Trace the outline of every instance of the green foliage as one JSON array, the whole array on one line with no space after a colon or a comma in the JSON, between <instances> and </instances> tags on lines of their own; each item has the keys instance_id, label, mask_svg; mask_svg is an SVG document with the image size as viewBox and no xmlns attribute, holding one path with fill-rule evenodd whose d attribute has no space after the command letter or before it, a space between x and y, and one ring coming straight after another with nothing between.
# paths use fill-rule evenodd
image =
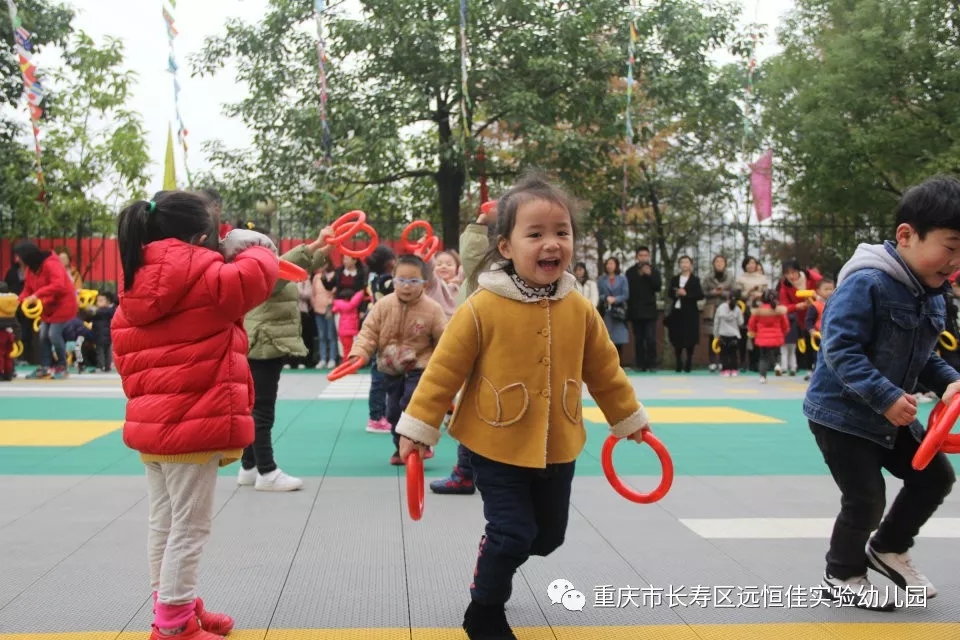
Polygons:
<instances>
[{"instance_id":1,"label":"green foliage","mask_svg":"<svg viewBox=\"0 0 960 640\"><path fill-rule=\"evenodd\" d=\"M864 228L891 225L893 208L900 194L910 185L941 172L960 173L960 64L959 5L951 0L918 0L907 2L892 0L798 0L795 11L789 16L778 35L784 52L762 65L762 85L766 118L774 134L778 158L777 177L788 182L787 202L807 223L840 224ZM850 251L858 238L850 237Z\"/></svg>"}]
</instances>

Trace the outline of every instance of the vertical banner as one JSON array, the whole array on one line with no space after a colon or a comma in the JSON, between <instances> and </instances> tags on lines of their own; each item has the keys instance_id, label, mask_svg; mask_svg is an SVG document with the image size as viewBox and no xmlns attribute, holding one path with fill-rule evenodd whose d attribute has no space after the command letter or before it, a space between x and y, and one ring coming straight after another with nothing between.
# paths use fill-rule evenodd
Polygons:
<instances>
[{"instance_id":1,"label":"vertical banner","mask_svg":"<svg viewBox=\"0 0 960 640\"><path fill-rule=\"evenodd\" d=\"M16 6L13 0L6 0L15 42L15 47L24 84L24 94L28 103L33 135L35 144L36 168L41 201L45 200L45 183L42 165L42 152L40 140L40 123L43 113L40 104L45 94L44 89L38 78L37 69L32 57L33 47L29 31L24 28Z\"/></svg>"},{"instance_id":2,"label":"vertical banner","mask_svg":"<svg viewBox=\"0 0 960 640\"><path fill-rule=\"evenodd\" d=\"M751 172L751 187L757 219L761 222L772 217L772 165L773 151L769 149L760 156L756 162L749 165Z\"/></svg>"},{"instance_id":3,"label":"vertical banner","mask_svg":"<svg viewBox=\"0 0 960 640\"><path fill-rule=\"evenodd\" d=\"M470 158L469 141L472 134L471 130L469 114L472 107L470 100L468 81L468 54L466 30L467 26L467 0L460 0L460 16L459 32L461 63L461 97L460 101L461 123L461 142L464 155L464 182L468 196L470 192L469 165Z\"/></svg>"},{"instance_id":4,"label":"vertical banner","mask_svg":"<svg viewBox=\"0 0 960 640\"><path fill-rule=\"evenodd\" d=\"M325 65L326 61L326 56L324 34L324 24L323 20L325 9L325 0L315 0L315 16L318 38L317 47L320 90L320 112L322 132L322 142L323 154L321 158L317 160L314 166L319 169L325 167L329 169L332 163L332 140L327 115L327 105L328 97Z\"/></svg>"},{"instance_id":5,"label":"vertical banner","mask_svg":"<svg viewBox=\"0 0 960 640\"><path fill-rule=\"evenodd\" d=\"M188 145L187 141L188 131L182 117L179 102L179 96L181 89L178 79L178 66L175 51L175 39L179 35L175 25L173 12L176 8L176 0L166 0L162 5L162 14L166 28L169 46L167 70L173 77L175 114L178 126L177 133L177 139L183 150L184 168L188 184L192 189L192 180L188 163Z\"/></svg>"}]
</instances>

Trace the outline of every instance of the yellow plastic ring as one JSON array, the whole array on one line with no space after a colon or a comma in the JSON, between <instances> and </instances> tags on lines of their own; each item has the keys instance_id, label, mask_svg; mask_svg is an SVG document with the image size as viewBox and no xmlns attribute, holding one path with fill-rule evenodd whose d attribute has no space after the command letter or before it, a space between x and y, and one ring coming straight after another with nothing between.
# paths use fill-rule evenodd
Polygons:
<instances>
[{"instance_id":1,"label":"yellow plastic ring","mask_svg":"<svg viewBox=\"0 0 960 640\"><path fill-rule=\"evenodd\" d=\"M10 353L10 358L18 358L23 352L23 343L20 341L16 341Z\"/></svg>"},{"instance_id":2,"label":"yellow plastic ring","mask_svg":"<svg viewBox=\"0 0 960 640\"><path fill-rule=\"evenodd\" d=\"M711 346L713 352L718 354L721 352L720 341L719 337L714 337Z\"/></svg>"},{"instance_id":3,"label":"yellow plastic ring","mask_svg":"<svg viewBox=\"0 0 960 640\"><path fill-rule=\"evenodd\" d=\"M78 293L78 300L80 308L86 308L94 305L99 294L98 295L98 290L81 289Z\"/></svg>"},{"instance_id":4,"label":"yellow plastic ring","mask_svg":"<svg viewBox=\"0 0 960 640\"><path fill-rule=\"evenodd\" d=\"M738 300L737 303L742 313L746 313L746 305L744 301L742 300Z\"/></svg>"},{"instance_id":5,"label":"yellow plastic ring","mask_svg":"<svg viewBox=\"0 0 960 640\"><path fill-rule=\"evenodd\" d=\"M807 344L805 339L804 338L800 338L797 343L797 347L800 353L802 354L806 353L807 349Z\"/></svg>"},{"instance_id":6,"label":"yellow plastic ring","mask_svg":"<svg viewBox=\"0 0 960 640\"><path fill-rule=\"evenodd\" d=\"M812 298L816 296L816 291L807 289L805 290L798 290L795 295L797 298L801 299Z\"/></svg>"},{"instance_id":7,"label":"yellow plastic ring","mask_svg":"<svg viewBox=\"0 0 960 640\"><path fill-rule=\"evenodd\" d=\"M21 309L25 317L32 319L41 318L43 307L42 303L38 298L33 304L21 303Z\"/></svg>"},{"instance_id":8,"label":"yellow plastic ring","mask_svg":"<svg viewBox=\"0 0 960 640\"><path fill-rule=\"evenodd\" d=\"M34 319L33 326L34 332L38 333L40 332L41 318L38 317Z\"/></svg>"},{"instance_id":9,"label":"yellow plastic ring","mask_svg":"<svg viewBox=\"0 0 960 640\"><path fill-rule=\"evenodd\" d=\"M940 345L945 349L952 352L958 350L958 342L956 337L948 331L945 331L940 334L939 341Z\"/></svg>"},{"instance_id":10,"label":"yellow plastic ring","mask_svg":"<svg viewBox=\"0 0 960 640\"><path fill-rule=\"evenodd\" d=\"M814 351L819 351L822 337L821 333L815 330L810 332L810 345Z\"/></svg>"}]
</instances>

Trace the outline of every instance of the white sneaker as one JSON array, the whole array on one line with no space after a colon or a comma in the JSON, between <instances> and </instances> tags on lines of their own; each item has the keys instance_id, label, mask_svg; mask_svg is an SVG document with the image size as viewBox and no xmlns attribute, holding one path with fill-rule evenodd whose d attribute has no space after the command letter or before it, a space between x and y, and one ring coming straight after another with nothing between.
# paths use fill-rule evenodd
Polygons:
<instances>
[{"instance_id":1,"label":"white sneaker","mask_svg":"<svg viewBox=\"0 0 960 640\"><path fill-rule=\"evenodd\" d=\"M335 360L329 360L326 364L326 368L331 369L335 369L337 365Z\"/></svg>"},{"instance_id":2,"label":"white sneaker","mask_svg":"<svg viewBox=\"0 0 960 640\"><path fill-rule=\"evenodd\" d=\"M238 473L237 484L240 486L253 486L257 480L258 474L257 470L255 467L249 470L244 469L242 465Z\"/></svg>"},{"instance_id":3,"label":"white sneaker","mask_svg":"<svg viewBox=\"0 0 960 640\"><path fill-rule=\"evenodd\" d=\"M871 568L887 577L901 589L905 591L925 593L926 599L933 599L937 594L937 590L927 577L916 569L908 553L899 554L891 553L880 553L873 549L872 544L868 544L866 549L868 564Z\"/></svg>"},{"instance_id":4,"label":"white sneaker","mask_svg":"<svg viewBox=\"0 0 960 640\"><path fill-rule=\"evenodd\" d=\"M846 580L838 579L825 572L822 583L822 597L828 597L845 605L851 605L857 608L874 611L894 611L896 605L886 597L882 596L879 590L868 579L866 575L850 578Z\"/></svg>"},{"instance_id":5,"label":"white sneaker","mask_svg":"<svg viewBox=\"0 0 960 640\"><path fill-rule=\"evenodd\" d=\"M302 486L303 482L299 479L285 474L281 469L277 469L272 472L265 475L258 475L255 484L255 489L259 491L263 491L282 492L299 490Z\"/></svg>"}]
</instances>

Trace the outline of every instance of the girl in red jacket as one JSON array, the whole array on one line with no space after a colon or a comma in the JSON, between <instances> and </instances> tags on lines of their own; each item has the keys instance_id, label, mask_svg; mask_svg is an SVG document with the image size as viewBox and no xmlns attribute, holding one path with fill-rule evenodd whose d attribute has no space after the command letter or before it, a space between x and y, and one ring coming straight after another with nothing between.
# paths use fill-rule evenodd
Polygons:
<instances>
[{"instance_id":1,"label":"girl in red jacket","mask_svg":"<svg viewBox=\"0 0 960 640\"><path fill-rule=\"evenodd\" d=\"M76 317L79 311L77 292L71 277L62 264L58 256L49 251L41 251L34 243L24 242L14 248L14 252L25 267L25 286L19 297L21 303L31 304L38 300L42 303L41 323L39 332L40 342L40 367L27 378L43 378L52 377L59 379L67 377L66 362L66 345L63 335L65 324ZM54 353L56 357L56 365L51 366Z\"/></svg>"},{"instance_id":2,"label":"girl in red jacket","mask_svg":"<svg viewBox=\"0 0 960 640\"><path fill-rule=\"evenodd\" d=\"M251 415L254 393L247 357L248 343L242 322L244 314L268 299L278 276L278 261L272 241L250 230L233 230L219 244L219 252L209 248L217 243L217 227L200 197L186 192L161 192L150 202L136 202L120 213L118 239L124 276L111 332L116 364L128 400L123 431L125 445L140 452L146 467L149 504L149 569L155 601L152 640L218 640L234 627L231 617L206 611L196 592L200 556L211 529L217 469L240 459L243 449L254 441L254 424Z\"/></svg>"},{"instance_id":3,"label":"girl in red jacket","mask_svg":"<svg viewBox=\"0 0 960 640\"><path fill-rule=\"evenodd\" d=\"M759 370L761 383L767 383L767 372L770 365L779 362L780 354L780 349L785 343L785 338L790 329L790 323L786 315L761 316L752 314L748 324L748 332L754 336L754 346L759 352ZM761 308L772 309L777 307L777 293L773 291L766 291Z\"/></svg>"},{"instance_id":4,"label":"girl in red jacket","mask_svg":"<svg viewBox=\"0 0 960 640\"><path fill-rule=\"evenodd\" d=\"M352 349L354 340L360 329L360 306L366 296L366 291L362 289L356 291L347 289L337 292L331 311L339 316L337 329L343 351L343 356L345 360Z\"/></svg>"}]
</instances>

